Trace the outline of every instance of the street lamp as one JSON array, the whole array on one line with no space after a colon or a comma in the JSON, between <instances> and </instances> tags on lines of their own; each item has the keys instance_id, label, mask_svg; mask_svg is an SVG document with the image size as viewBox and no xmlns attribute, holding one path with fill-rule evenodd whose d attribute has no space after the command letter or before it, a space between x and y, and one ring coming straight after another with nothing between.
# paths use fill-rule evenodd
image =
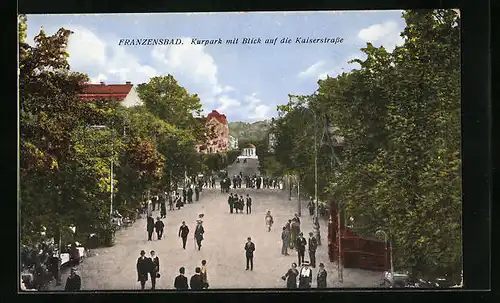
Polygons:
<instances>
[{"instance_id":1,"label":"street lamp","mask_svg":"<svg viewBox=\"0 0 500 303\"><path fill-rule=\"evenodd\" d=\"M340 283L343 283L343 272L342 247L342 243L341 222L341 213L344 203L343 201L339 201L338 203L337 220L338 241L338 278Z\"/></svg>"},{"instance_id":2,"label":"street lamp","mask_svg":"<svg viewBox=\"0 0 500 303\"><path fill-rule=\"evenodd\" d=\"M314 187L315 199L315 214L313 218L313 233L317 241L318 245L321 245L321 239L319 219L319 212L318 189L318 180L317 149L317 117L316 113L313 109L309 107L303 108L313 114L314 122L314 176L315 182L314 180L315 189ZM290 101L291 103L293 98L297 98L297 95L289 95Z\"/></svg>"},{"instance_id":3,"label":"street lamp","mask_svg":"<svg viewBox=\"0 0 500 303\"><path fill-rule=\"evenodd\" d=\"M387 253L388 247L389 245L389 251L390 257L389 255L390 261L390 267L391 277L394 277L393 259L392 256L392 245L388 238L388 237L387 233L384 230L378 229L375 234L378 235L382 234L384 237L386 255L387 257Z\"/></svg>"},{"instance_id":4,"label":"street lamp","mask_svg":"<svg viewBox=\"0 0 500 303\"><path fill-rule=\"evenodd\" d=\"M110 182L111 186L110 203L110 218L112 218L113 208L114 187L114 179L113 175L114 165L114 137L114 128L112 128L112 147L110 161ZM108 127L104 125L93 125L88 128L97 129L108 129Z\"/></svg>"}]
</instances>

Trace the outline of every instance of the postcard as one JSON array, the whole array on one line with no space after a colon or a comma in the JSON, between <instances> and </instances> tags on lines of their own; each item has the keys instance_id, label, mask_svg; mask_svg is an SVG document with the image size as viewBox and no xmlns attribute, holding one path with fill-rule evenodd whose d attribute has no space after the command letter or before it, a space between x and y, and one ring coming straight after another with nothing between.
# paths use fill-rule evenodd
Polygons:
<instances>
[{"instance_id":1,"label":"postcard","mask_svg":"<svg viewBox=\"0 0 500 303\"><path fill-rule=\"evenodd\" d=\"M72 292L95 291L174 291L179 290L222 291L363 288L439 288L462 287L462 251L460 49L460 11L452 9L426 10L109 14L19 15L20 227L20 290L27 291Z\"/></svg>"}]
</instances>

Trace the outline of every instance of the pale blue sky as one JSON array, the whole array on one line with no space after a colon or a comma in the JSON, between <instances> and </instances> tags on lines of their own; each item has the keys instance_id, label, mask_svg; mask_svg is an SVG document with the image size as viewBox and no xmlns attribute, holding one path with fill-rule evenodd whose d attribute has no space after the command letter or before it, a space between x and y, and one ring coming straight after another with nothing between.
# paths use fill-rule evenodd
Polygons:
<instances>
[{"instance_id":1,"label":"pale blue sky","mask_svg":"<svg viewBox=\"0 0 500 303\"><path fill-rule=\"evenodd\" d=\"M150 76L171 74L191 93L199 93L206 112L216 109L227 115L229 121L256 121L276 116L276 105L288 102L288 94L312 94L317 88L317 80L327 74L334 76L357 66L352 64L346 64L348 60L361 55L359 49L365 46L367 41L390 49L402 43L399 33L403 30L405 23L400 11L368 11L362 12L223 13L195 14L178 13L174 14L54 15L28 15L28 40L31 41L43 25L49 35L62 26L75 32L69 43L71 69L86 73L95 81L103 80L107 83L123 83L130 80L135 84L147 82ZM183 46L118 46L119 40L129 38L176 38L225 39L250 37L273 38L291 37L294 41L299 36L319 38L328 37L341 37L345 41L341 44L332 44L242 45L209 45L205 47L190 45L190 39Z\"/></svg>"}]
</instances>

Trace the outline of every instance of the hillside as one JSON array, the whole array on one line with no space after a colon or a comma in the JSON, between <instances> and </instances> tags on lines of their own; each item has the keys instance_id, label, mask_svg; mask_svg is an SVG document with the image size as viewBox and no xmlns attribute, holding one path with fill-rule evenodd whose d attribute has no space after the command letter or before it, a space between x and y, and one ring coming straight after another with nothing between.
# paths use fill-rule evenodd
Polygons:
<instances>
[{"instance_id":1,"label":"hillside","mask_svg":"<svg viewBox=\"0 0 500 303\"><path fill-rule=\"evenodd\" d=\"M263 139L267 136L269 128L269 121L266 120L262 121L258 121L253 123L239 122L228 122L229 130L229 134L234 137L240 141L259 141Z\"/></svg>"}]
</instances>

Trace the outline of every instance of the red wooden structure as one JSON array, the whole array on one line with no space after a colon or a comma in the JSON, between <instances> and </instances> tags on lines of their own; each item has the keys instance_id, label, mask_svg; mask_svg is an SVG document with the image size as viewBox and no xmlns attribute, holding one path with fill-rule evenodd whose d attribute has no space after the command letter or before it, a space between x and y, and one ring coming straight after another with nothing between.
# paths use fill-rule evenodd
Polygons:
<instances>
[{"instance_id":1,"label":"red wooden structure","mask_svg":"<svg viewBox=\"0 0 500 303\"><path fill-rule=\"evenodd\" d=\"M340 222L338 209L334 206L330 213L330 218L328 226L328 246L329 258L331 262L339 262L339 244L341 253L340 258L344 268L356 268L377 271L383 271L390 270L390 246L382 241L368 239L356 236L351 229L344 226L343 222ZM339 235L342 242L339 243Z\"/></svg>"}]
</instances>

